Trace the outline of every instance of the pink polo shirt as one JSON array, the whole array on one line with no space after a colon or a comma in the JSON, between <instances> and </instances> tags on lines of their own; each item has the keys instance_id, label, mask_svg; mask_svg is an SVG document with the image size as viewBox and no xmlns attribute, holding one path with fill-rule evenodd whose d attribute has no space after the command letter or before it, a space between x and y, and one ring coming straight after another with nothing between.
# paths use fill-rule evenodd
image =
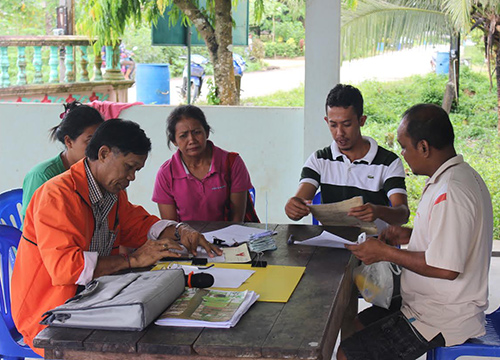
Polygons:
<instances>
[{"instance_id":1,"label":"pink polo shirt","mask_svg":"<svg viewBox=\"0 0 500 360\"><path fill-rule=\"evenodd\" d=\"M215 146L209 140L207 146L213 146L212 162L209 172L201 181L191 175L182 160L179 150L159 168L156 179L152 199L155 203L166 204L175 204L178 215L180 221L196 220L201 221L223 221L227 197L227 185L225 180L226 168L226 160L229 152ZM237 156L232 166L231 173L231 193L246 191L252 188L250 177L242 158Z\"/></svg>"}]
</instances>

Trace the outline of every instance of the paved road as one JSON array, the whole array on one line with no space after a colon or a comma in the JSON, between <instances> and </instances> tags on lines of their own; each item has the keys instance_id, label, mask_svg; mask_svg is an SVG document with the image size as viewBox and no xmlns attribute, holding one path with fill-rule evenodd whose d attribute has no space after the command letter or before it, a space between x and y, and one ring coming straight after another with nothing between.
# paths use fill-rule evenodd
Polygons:
<instances>
[{"instance_id":1,"label":"paved road","mask_svg":"<svg viewBox=\"0 0 500 360\"><path fill-rule=\"evenodd\" d=\"M431 47L421 47L413 49L386 53L376 56L343 63L340 72L340 82L355 84L368 79L383 81L391 81L417 74L424 74L432 71L430 64L431 57L434 52L447 50L446 46L437 48ZM304 83L305 73L304 59L265 59L269 69L244 74L241 85L241 98L247 98L272 94L280 90L289 90L297 87ZM170 103L174 105L181 103L179 92L182 82L182 78L171 78L170 83ZM129 89L129 102L136 101L136 90L135 86ZM201 94L201 99L206 100L207 90L205 81Z\"/></svg>"}]
</instances>

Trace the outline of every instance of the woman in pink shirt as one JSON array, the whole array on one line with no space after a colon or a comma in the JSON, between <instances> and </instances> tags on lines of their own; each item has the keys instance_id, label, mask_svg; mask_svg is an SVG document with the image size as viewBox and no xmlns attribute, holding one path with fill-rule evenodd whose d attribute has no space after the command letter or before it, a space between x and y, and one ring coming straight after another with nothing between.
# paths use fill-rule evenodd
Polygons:
<instances>
[{"instance_id":1,"label":"woman in pink shirt","mask_svg":"<svg viewBox=\"0 0 500 360\"><path fill-rule=\"evenodd\" d=\"M168 145L173 144L179 149L176 153L160 167L156 178L152 200L157 203L162 218L180 221L196 220L201 221L226 221L242 222L245 214L248 190L252 188L249 174L241 157L235 153L230 153L214 145L208 138L211 129L201 109L192 105L183 105L174 109L167 119L167 129Z\"/></svg>"}]
</instances>

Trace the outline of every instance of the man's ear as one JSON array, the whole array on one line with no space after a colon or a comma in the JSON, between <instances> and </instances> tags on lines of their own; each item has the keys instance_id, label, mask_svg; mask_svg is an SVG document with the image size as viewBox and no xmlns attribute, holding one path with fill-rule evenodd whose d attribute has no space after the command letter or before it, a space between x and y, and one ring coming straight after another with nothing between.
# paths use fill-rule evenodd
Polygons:
<instances>
[{"instance_id":1,"label":"man's ear","mask_svg":"<svg viewBox=\"0 0 500 360\"><path fill-rule=\"evenodd\" d=\"M328 126L329 124L329 120L327 116L325 116L324 119L327 124Z\"/></svg>"},{"instance_id":2,"label":"man's ear","mask_svg":"<svg viewBox=\"0 0 500 360\"><path fill-rule=\"evenodd\" d=\"M108 157L110 156L112 151L108 146L104 145L100 147L98 151L98 160L103 161Z\"/></svg>"},{"instance_id":3,"label":"man's ear","mask_svg":"<svg viewBox=\"0 0 500 360\"><path fill-rule=\"evenodd\" d=\"M425 157L429 157L430 153L430 147L427 141L428 140L420 140L417 145L417 148L419 152L420 153Z\"/></svg>"},{"instance_id":4,"label":"man's ear","mask_svg":"<svg viewBox=\"0 0 500 360\"><path fill-rule=\"evenodd\" d=\"M359 123L360 127L364 126L365 122L366 122L367 116L365 115L361 116L359 119Z\"/></svg>"}]
</instances>

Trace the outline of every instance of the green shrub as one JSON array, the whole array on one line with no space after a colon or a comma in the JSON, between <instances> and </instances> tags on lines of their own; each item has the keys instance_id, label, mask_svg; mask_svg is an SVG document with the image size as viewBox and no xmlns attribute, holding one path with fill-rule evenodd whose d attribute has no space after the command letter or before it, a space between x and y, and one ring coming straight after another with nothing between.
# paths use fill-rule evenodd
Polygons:
<instances>
[{"instance_id":1,"label":"green shrub","mask_svg":"<svg viewBox=\"0 0 500 360\"><path fill-rule=\"evenodd\" d=\"M305 38L305 29L303 24L299 21L287 21L283 22L277 22L275 26L275 38L281 38L285 41L291 38L296 39L301 39Z\"/></svg>"},{"instance_id":2,"label":"green shrub","mask_svg":"<svg viewBox=\"0 0 500 360\"><path fill-rule=\"evenodd\" d=\"M250 56L260 61L260 60L264 58L265 54L265 47L263 42L259 39L258 38L254 38L252 42L251 50L250 52Z\"/></svg>"},{"instance_id":3,"label":"green shrub","mask_svg":"<svg viewBox=\"0 0 500 360\"><path fill-rule=\"evenodd\" d=\"M218 90L212 78L208 78L207 81L208 90L207 99L207 104L210 105L219 105L220 103L220 99L218 96Z\"/></svg>"},{"instance_id":4,"label":"green shrub","mask_svg":"<svg viewBox=\"0 0 500 360\"><path fill-rule=\"evenodd\" d=\"M265 57L295 57L303 55L303 51L299 47L297 42L292 38L284 42L264 42L265 50Z\"/></svg>"}]
</instances>

